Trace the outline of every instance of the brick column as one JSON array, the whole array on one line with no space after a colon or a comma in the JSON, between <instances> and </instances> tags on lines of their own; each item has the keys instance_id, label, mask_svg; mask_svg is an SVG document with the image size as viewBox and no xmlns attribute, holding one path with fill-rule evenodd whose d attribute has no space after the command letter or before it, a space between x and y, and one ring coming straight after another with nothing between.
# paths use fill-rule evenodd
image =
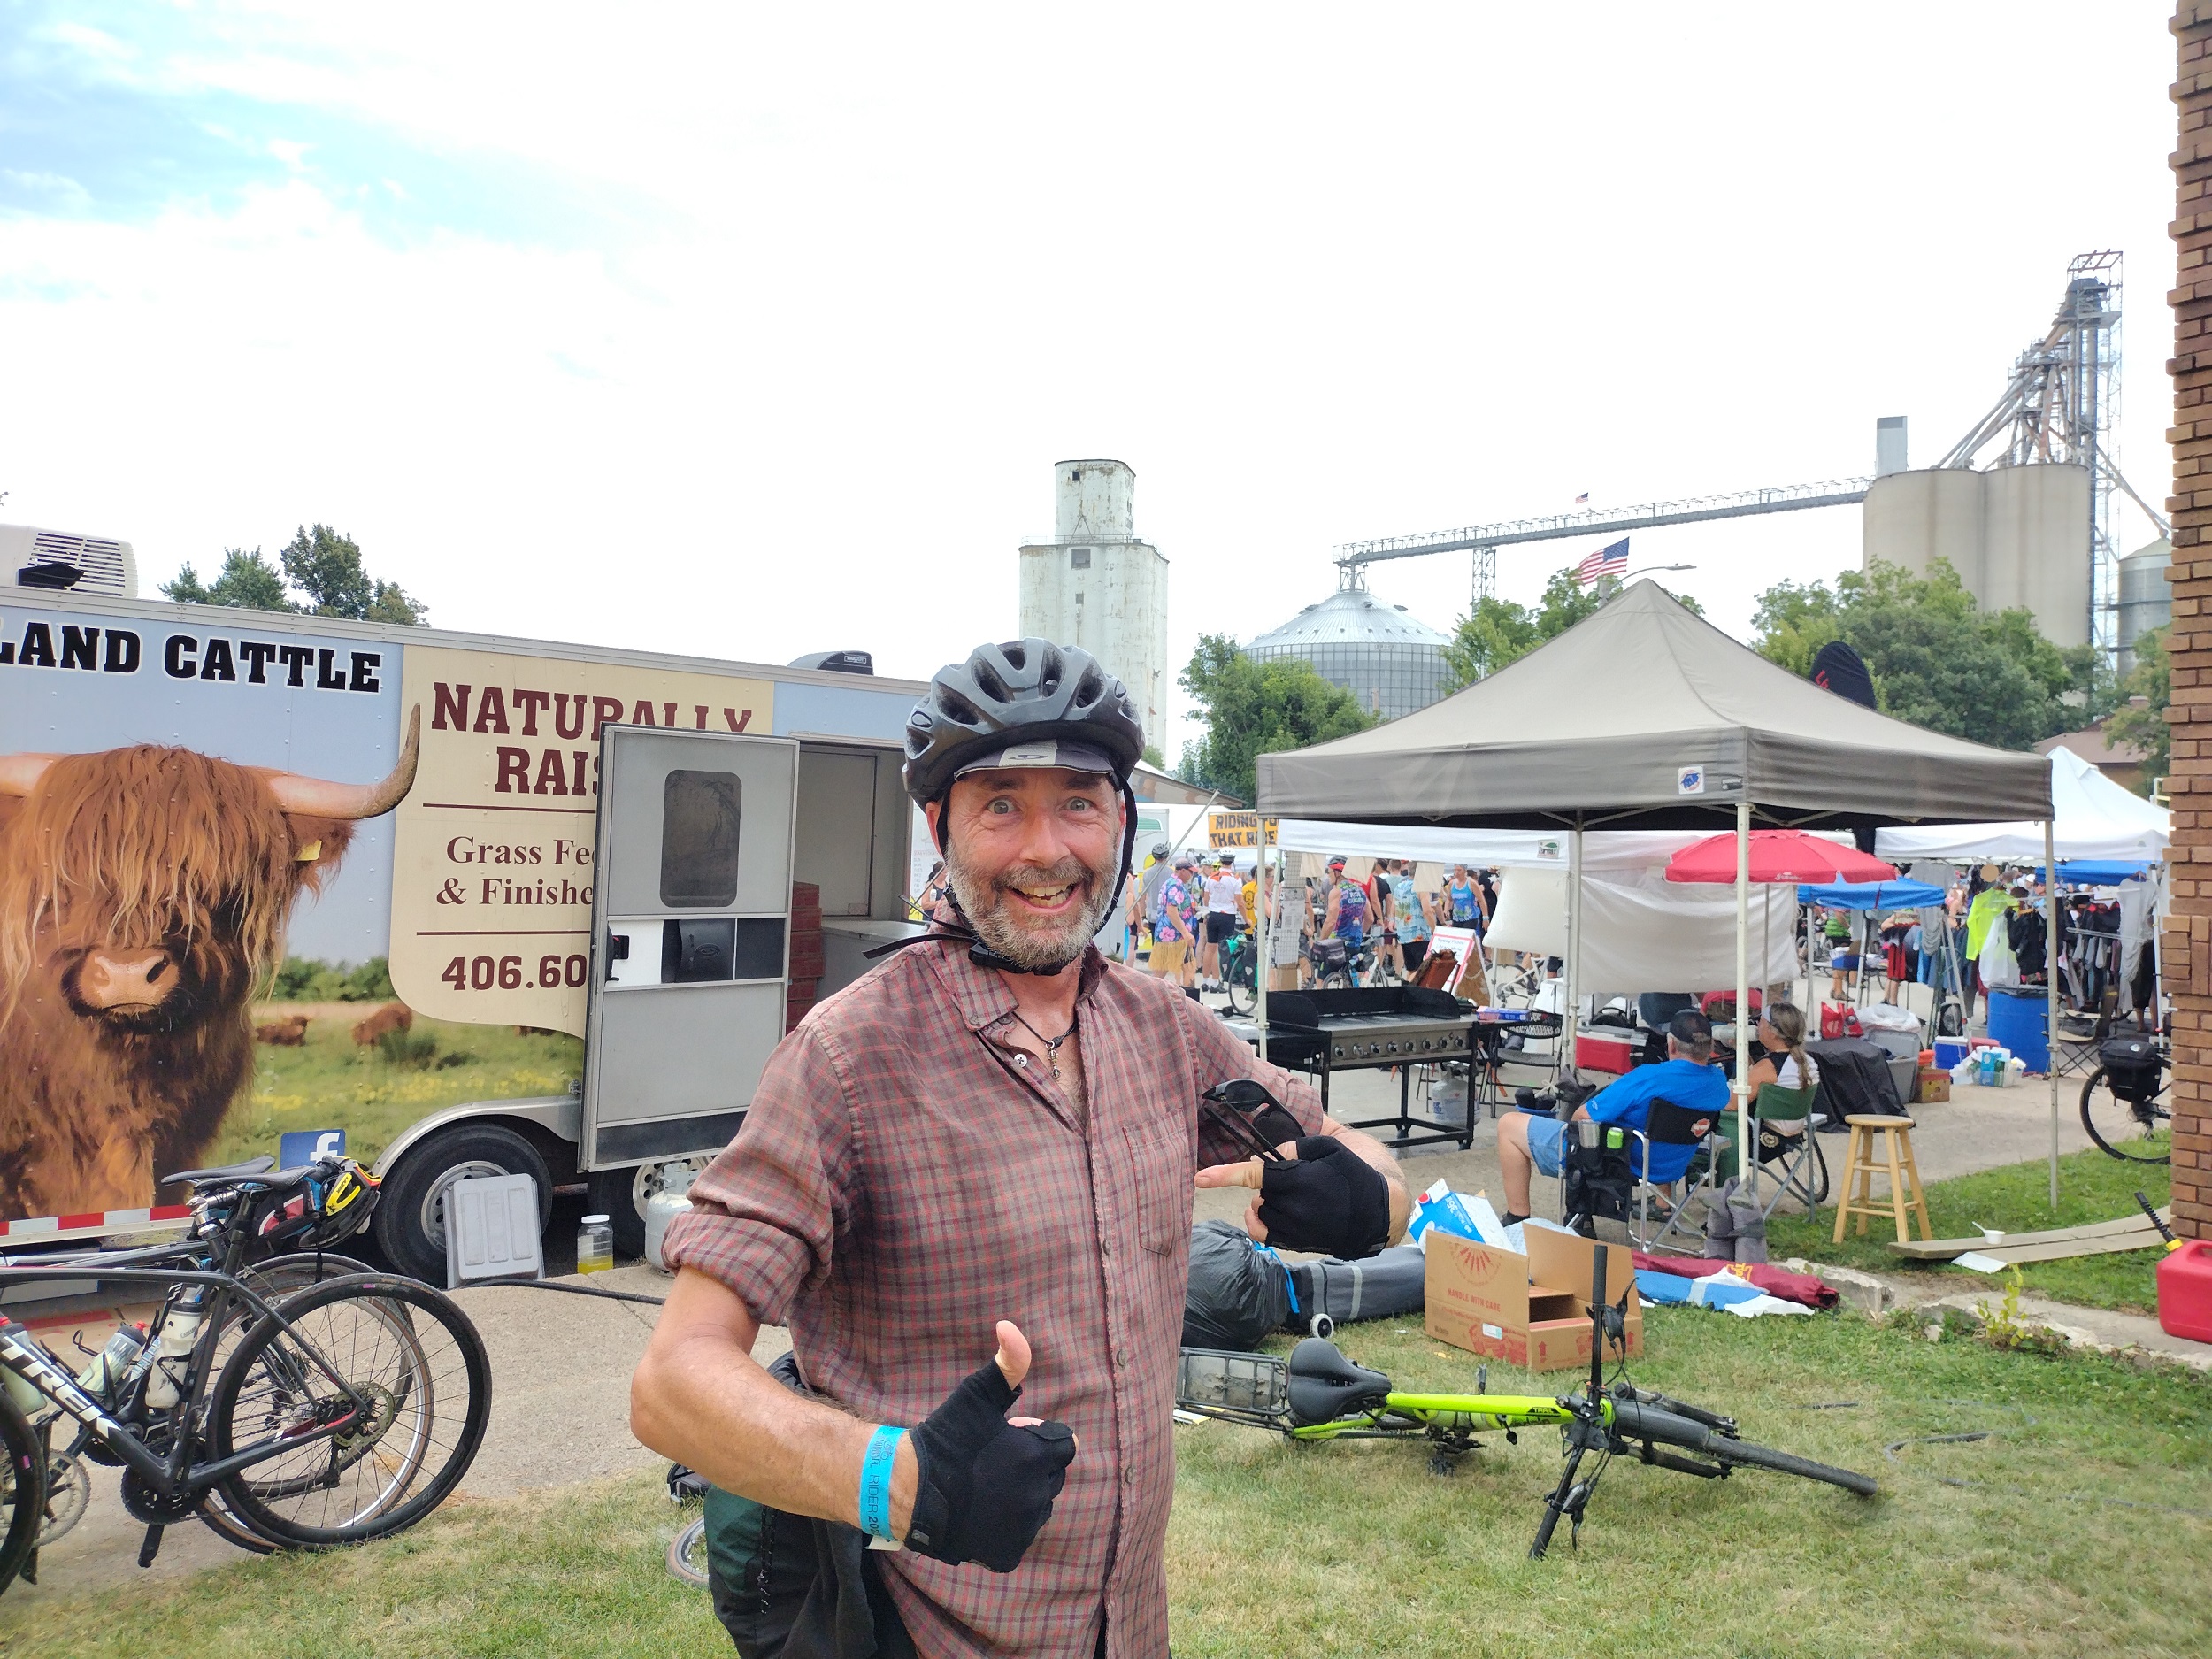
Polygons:
<instances>
[{"instance_id":1,"label":"brick column","mask_svg":"<svg viewBox=\"0 0 2212 1659\"><path fill-rule=\"evenodd\" d=\"M2171 915L2162 941L2163 980L2174 1003L2174 1079L2173 1225L2181 1235L2212 1239L2212 0L2181 0L2171 26L2178 45L2178 70L2171 95L2178 110L2178 142L2170 162L2177 179L2177 210L2170 231L2177 248L2177 286L2170 296L2175 317L2174 391L2172 531L2171 708L2172 760L2167 787L2172 804Z\"/></svg>"}]
</instances>

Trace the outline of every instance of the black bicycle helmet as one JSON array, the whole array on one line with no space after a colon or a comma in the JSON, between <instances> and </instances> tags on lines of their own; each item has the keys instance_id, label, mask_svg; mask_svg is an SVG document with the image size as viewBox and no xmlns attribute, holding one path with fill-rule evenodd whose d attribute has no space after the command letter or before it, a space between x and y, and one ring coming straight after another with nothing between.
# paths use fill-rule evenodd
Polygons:
<instances>
[{"instance_id":1,"label":"black bicycle helmet","mask_svg":"<svg viewBox=\"0 0 2212 1659\"><path fill-rule=\"evenodd\" d=\"M958 770L989 747L1058 741L1083 744L1102 751L1111 764L1116 784L1125 787L1144 749L1142 726L1125 687L1084 649L1033 638L979 647L965 662L941 667L908 719L904 742L906 787L918 806L942 800Z\"/></svg>"}]
</instances>

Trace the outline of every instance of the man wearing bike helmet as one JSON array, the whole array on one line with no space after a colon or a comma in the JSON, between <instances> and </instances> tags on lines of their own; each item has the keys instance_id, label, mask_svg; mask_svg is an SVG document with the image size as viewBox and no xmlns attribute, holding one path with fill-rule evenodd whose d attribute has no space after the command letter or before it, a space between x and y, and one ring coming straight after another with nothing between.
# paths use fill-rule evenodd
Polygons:
<instances>
[{"instance_id":1,"label":"man wearing bike helmet","mask_svg":"<svg viewBox=\"0 0 2212 1659\"><path fill-rule=\"evenodd\" d=\"M1143 738L1125 691L1084 651L1034 639L984 648L939 672L907 727L906 781L947 864L956 918L817 1007L772 1056L736 1141L697 1181L664 1248L678 1276L633 1387L637 1434L753 1506L725 1535L743 1584L717 1581L716 1607L744 1651L788 1640L791 1652L1150 1655L1167 1650L1164 1536L1173 1479L1171 1417L1194 1186L1255 1186L1247 1226L1290 1246L1363 1255L1402 1233L1407 1197L1387 1152L1325 1118L1310 1088L1256 1056L1179 987L1104 961L1087 941L1118 899L1135 833L1128 780ZM1244 1147L1199 1108L1205 1091L1242 1076L1260 1079L1287 1110L1266 1125L1280 1160L1235 1162ZM761 1324L788 1324L803 1397L749 1357Z\"/></svg>"}]
</instances>

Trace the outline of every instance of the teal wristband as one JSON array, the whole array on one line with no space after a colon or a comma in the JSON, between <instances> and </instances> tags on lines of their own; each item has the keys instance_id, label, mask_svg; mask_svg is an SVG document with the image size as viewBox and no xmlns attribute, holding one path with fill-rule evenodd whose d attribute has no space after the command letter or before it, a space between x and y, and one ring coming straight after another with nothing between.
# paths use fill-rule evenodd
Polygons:
<instances>
[{"instance_id":1,"label":"teal wristband","mask_svg":"<svg viewBox=\"0 0 2212 1659\"><path fill-rule=\"evenodd\" d=\"M902 1428L887 1425L877 1427L866 1448L861 1473L858 1502L860 1529L873 1537L893 1542L890 1499L890 1484L896 1448L908 1431Z\"/></svg>"}]
</instances>

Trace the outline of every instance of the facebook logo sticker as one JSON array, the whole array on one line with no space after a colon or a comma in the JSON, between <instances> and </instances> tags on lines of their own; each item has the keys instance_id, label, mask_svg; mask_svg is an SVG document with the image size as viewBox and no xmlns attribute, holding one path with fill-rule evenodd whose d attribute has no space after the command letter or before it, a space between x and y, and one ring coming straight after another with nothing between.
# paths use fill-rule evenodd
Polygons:
<instances>
[{"instance_id":1,"label":"facebook logo sticker","mask_svg":"<svg viewBox=\"0 0 2212 1659\"><path fill-rule=\"evenodd\" d=\"M278 1164L282 1169L298 1168L311 1164L326 1154L343 1155L346 1149L346 1133L342 1129L286 1132L280 1135Z\"/></svg>"},{"instance_id":2,"label":"facebook logo sticker","mask_svg":"<svg viewBox=\"0 0 2212 1659\"><path fill-rule=\"evenodd\" d=\"M1702 767L1698 765L1678 767L1678 794L1683 795L1699 795L1705 792L1705 776Z\"/></svg>"}]
</instances>

